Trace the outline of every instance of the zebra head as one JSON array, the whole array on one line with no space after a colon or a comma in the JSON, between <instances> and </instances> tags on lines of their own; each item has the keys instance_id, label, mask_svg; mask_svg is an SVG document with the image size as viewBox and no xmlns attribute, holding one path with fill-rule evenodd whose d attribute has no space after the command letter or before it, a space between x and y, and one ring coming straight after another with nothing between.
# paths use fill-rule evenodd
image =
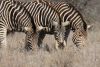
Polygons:
<instances>
[{"instance_id":1,"label":"zebra head","mask_svg":"<svg viewBox=\"0 0 100 67\"><path fill-rule=\"evenodd\" d=\"M75 45L80 48L84 47L86 45L87 35L87 29L85 25L85 27L80 25L80 26L76 28L76 29L73 33L73 35L72 40Z\"/></svg>"},{"instance_id":2,"label":"zebra head","mask_svg":"<svg viewBox=\"0 0 100 67\"><path fill-rule=\"evenodd\" d=\"M62 22L60 25L55 22L54 23L54 28L55 26L54 31L54 35L56 42L56 49L61 48L59 49L63 49L66 45L65 38L66 26L69 25L69 21L65 22Z\"/></svg>"}]
</instances>

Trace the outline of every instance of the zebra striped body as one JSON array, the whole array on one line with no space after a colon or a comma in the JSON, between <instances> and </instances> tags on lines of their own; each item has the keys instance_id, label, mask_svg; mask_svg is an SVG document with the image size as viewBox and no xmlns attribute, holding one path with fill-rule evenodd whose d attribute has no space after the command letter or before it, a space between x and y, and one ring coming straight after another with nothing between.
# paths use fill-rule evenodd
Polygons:
<instances>
[{"instance_id":1,"label":"zebra striped body","mask_svg":"<svg viewBox=\"0 0 100 67\"><path fill-rule=\"evenodd\" d=\"M78 12L76 8L75 10L75 7L68 3L61 2L57 3L51 3L44 0L40 0L38 1L45 4L49 4L50 5L60 13L60 17L61 17L63 22L69 21L70 23L70 25L66 26L66 32L65 39L67 44L67 39L71 29L73 31L73 35L72 40L74 43L74 45L75 43L77 47L78 46L84 44L87 37L87 25L85 21L84 21L82 16L79 12L79 10Z\"/></svg>"},{"instance_id":2,"label":"zebra striped body","mask_svg":"<svg viewBox=\"0 0 100 67\"><path fill-rule=\"evenodd\" d=\"M75 44L77 45L75 46L80 46L85 44L85 42L87 35L87 25L85 21L84 21L82 16L79 12L79 11L76 10L71 4L65 3L60 3L56 4L57 5L53 8L56 8L57 11L59 11L61 17L63 17L63 21L70 21L70 28L71 28L73 32L73 36L72 40L74 43ZM69 32L68 31L68 33L69 33Z\"/></svg>"},{"instance_id":3,"label":"zebra striped body","mask_svg":"<svg viewBox=\"0 0 100 67\"><path fill-rule=\"evenodd\" d=\"M59 45L59 47L63 48L65 41L64 40L65 26L62 25L68 25L68 22L65 22L65 24L62 24L62 21L58 12L53 8L49 5L47 4L38 3L37 1L31 2L23 2L15 1L19 3L24 7L25 7L27 11L31 14L31 16L33 19L34 23L36 27L36 31L37 30L39 34L38 36L39 36L38 40L38 44L40 47L45 36L45 34L53 34L55 38L56 42L56 45ZM42 29L42 31L38 31L39 30ZM55 47L58 49L58 46Z\"/></svg>"},{"instance_id":4,"label":"zebra striped body","mask_svg":"<svg viewBox=\"0 0 100 67\"><path fill-rule=\"evenodd\" d=\"M4 1L0 1L0 43L1 47L5 45L6 46L7 46L6 43L6 38L7 32L14 31L25 32L26 34L26 43L24 44L31 44L31 37L33 34L33 30L34 32L33 28L34 28L33 24L31 20L31 18L26 10L19 4L10 0L2 0Z\"/></svg>"}]
</instances>

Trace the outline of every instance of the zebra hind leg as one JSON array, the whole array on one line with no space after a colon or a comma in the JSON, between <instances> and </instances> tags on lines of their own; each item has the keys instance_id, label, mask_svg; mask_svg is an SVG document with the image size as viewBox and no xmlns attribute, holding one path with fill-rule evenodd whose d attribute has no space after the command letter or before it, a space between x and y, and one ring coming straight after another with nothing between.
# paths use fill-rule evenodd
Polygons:
<instances>
[{"instance_id":1,"label":"zebra hind leg","mask_svg":"<svg viewBox=\"0 0 100 67\"><path fill-rule=\"evenodd\" d=\"M7 29L3 27L1 27L0 30L0 47L4 49L8 48L7 47L7 44L6 39Z\"/></svg>"}]
</instances>

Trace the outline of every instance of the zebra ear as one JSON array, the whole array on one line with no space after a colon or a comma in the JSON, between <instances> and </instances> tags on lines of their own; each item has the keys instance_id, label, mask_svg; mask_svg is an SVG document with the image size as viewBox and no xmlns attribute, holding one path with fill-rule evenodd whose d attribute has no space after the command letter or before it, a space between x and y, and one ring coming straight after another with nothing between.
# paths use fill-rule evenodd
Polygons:
<instances>
[{"instance_id":1,"label":"zebra ear","mask_svg":"<svg viewBox=\"0 0 100 67\"><path fill-rule=\"evenodd\" d=\"M40 31L44 29L44 27L40 26L37 28L37 31Z\"/></svg>"},{"instance_id":2,"label":"zebra ear","mask_svg":"<svg viewBox=\"0 0 100 67\"><path fill-rule=\"evenodd\" d=\"M58 22L53 21L53 25L56 26L58 25Z\"/></svg>"},{"instance_id":3,"label":"zebra ear","mask_svg":"<svg viewBox=\"0 0 100 67\"><path fill-rule=\"evenodd\" d=\"M87 29L91 29L93 26L94 25L87 25Z\"/></svg>"},{"instance_id":4,"label":"zebra ear","mask_svg":"<svg viewBox=\"0 0 100 67\"><path fill-rule=\"evenodd\" d=\"M51 30L47 27L39 26L37 29L37 31L42 31Z\"/></svg>"},{"instance_id":5,"label":"zebra ear","mask_svg":"<svg viewBox=\"0 0 100 67\"><path fill-rule=\"evenodd\" d=\"M64 23L63 21L62 26L66 26L70 24L70 22L68 21L65 22Z\"/></svg>"}]
</instances>

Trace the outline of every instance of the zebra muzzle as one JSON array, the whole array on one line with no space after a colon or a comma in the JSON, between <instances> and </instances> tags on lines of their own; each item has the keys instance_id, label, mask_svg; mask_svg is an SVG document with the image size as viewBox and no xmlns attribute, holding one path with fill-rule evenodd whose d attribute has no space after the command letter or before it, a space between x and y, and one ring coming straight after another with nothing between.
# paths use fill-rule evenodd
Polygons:
<instances>
[{"instance_id":1,"label":"zebra muzzle","mask_svg":"<svg viewBox=\"0 0 100 67\"><path fill-rule=\"evenodd\" d=\"M59 43L58 47L61 49L65 49L63 48L65 47L63 42Z\"/></svg>"}]
</instances>

